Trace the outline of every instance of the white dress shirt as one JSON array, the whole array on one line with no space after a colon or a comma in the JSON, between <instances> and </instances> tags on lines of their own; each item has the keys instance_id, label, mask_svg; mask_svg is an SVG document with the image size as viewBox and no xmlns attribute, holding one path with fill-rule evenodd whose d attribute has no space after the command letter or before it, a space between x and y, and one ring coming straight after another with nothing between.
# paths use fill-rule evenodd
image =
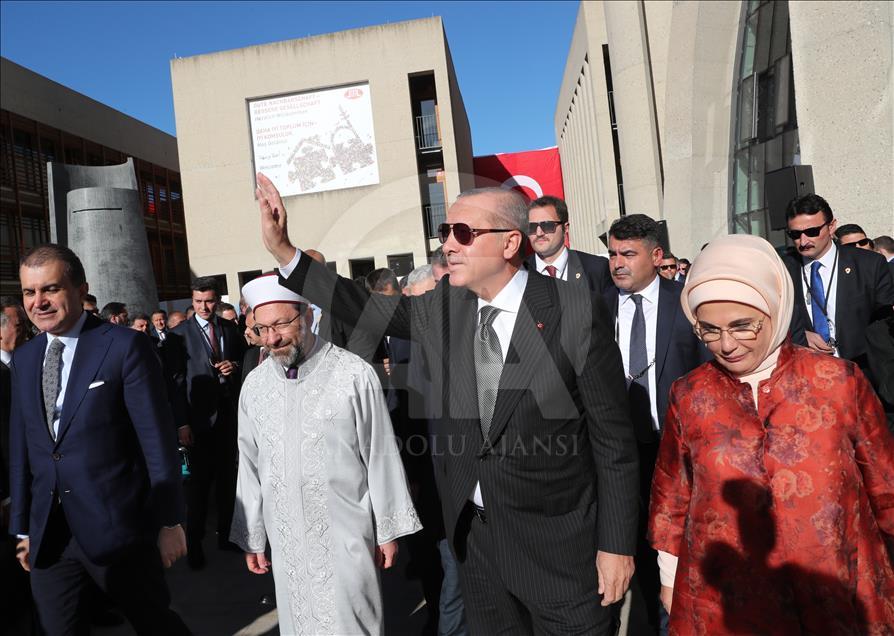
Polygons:
<instances>
[{"instance_id":1,"label":"white dress shirt","mask_svg":"<svg viewBox=\"0 0 894 636\"><path fill-rule=\"evenodd\" d=\"M546 263L540 256L535 254L535 266L537 271L542 274L549 276L546 268L549 264L556 268L556 278L567 281L567 268L569 257L569 250L564 245L559 255L552 263Z\"/></svg>"},{"instance_id":2,"label":"white dress shirt","mask_svg":"<svg viewBox=\"0 0 894 636\"><path fill-rule=\"evenodd\" d=\"M59 427L68 381L80 334L87 317L87 312L83 312L73 327L68 331L58 336L47 333L47 346L44 353L44 365L46 361L46 353L51 343L57 338L64 344L61 359L60 387L53 417L53 426L54 438L58 437Z\"/></svg>"},{"instance_id":3,"label":"white dress shirt","mask_svg":"<svg viewBox=\"0 0 894 636\"><path fill-rule=\"evenodd\" d=\"M653 362L656 355L657 318L660 287L660 279L657 274L651 283L639 293L643 299L642 304L646 329L646 346L648 361L651 365L648 371L648 383L653 430L659 430L657 410L656 366ZM642 369L630 369L629 364L630 334L636 307L631 298L632 293L619 290L617 323L616 328L617 341L621 352L625 373L628 377L640 373Z\"/></svg>"},{"instance_id":4,"label":"white dress shirt","mask_svg":"<svg viewBox=\"0 0 894 636\"><path fill-rule=\"evenodd\" d=\"M498 338L504 364L507 357L512 335L528 278L528 272L522 267L489 303L480 298L477 303L476 328L481 308L490 305L500 309L493 321L492 325ZM484 507L483 499L479 482L477 482L471 500L480 507Z\"/></svg>"},{"instance_id":5,"label":"white dress shirt","mask_svg":"<svg viewBox=\"0 0 894 636\"><path fill-rule=\"evenodd\" d=\"M215 327L215 335L218 340L218 349L221 359L223 359L224 351L223 330L218 323ZM207 321L202 318L196 313L194 316L197 322L202 330L210 347L210 336L208 326L210 321Z\"/></svg>"},{"instance_id":6,"label":"white dress shirt","mask_svg":"<svg viewBox=\"0 0 894 636\"><path fill-rule=\"evenodd\" d=\"M803 259L802 274L802 289L809 316L812 320L813 305L814 301L808 289L812 279L811 271L814 260L818 260L821 264L819 271L823 286L823 292L826 296L827 303L826 310L829 323L830 335L833 339L836 334L835 322L836 312L837 282L838 277L836 259L838 252L837 247L833 241L825 254L818 259ZM834 355L838 355L837 348Z\"/></svg>"},{"instance_id":7,"label":"white dress shirt","mask_svg":"<svg viewBox=\"0 0 894 636\"><path fill-rule=\"evenodd\" d=\"M12 353L5 350L0 349L0 362L9 366L12 360Z\"/></svg>"}]
</instances>

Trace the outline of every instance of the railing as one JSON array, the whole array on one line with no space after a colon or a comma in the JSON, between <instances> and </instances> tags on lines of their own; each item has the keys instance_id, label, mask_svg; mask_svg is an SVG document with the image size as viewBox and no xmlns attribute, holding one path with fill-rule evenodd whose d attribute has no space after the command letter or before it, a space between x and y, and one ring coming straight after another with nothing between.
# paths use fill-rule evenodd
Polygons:
<instances>
[{"instance_id":1,"label":"railing","mask_svg":"<svg viewBox=\"0 0 894 636\"><path fill-rule=\"evenodd\" d=\"M422 150L432 150L441 148L442 145L438 129L437 117L434 115L415 116L417 149Z\"/></svg>"}]
</instances>

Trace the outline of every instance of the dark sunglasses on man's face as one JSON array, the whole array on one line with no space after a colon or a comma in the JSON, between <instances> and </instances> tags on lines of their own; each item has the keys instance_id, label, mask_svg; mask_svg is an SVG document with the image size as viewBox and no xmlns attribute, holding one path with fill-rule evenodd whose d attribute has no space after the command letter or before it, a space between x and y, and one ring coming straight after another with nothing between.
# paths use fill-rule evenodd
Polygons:
<instances>
[{"instance_id":1,"label":"dark sunglasses on man's face","mask_svg":"<svg viewBox=\"0 0 894 636\"><path fill-rule=\"evenodd\" d=\"M529 223L529 228L528 235L535 235L537 231L538 227L546 234L553 234L559 226L562 225L559 221L542 221L540 222L533 222Z\"/></svg>"},{"instance_id":2,"label":"dark sunglasses on man's face","mask_svg":"<svg viewBox=\"0 0 894 636\"><path fill-rule=\"evenodd\" d=\"M865 247L869 245L870 241L870 239L868 238L864 238L850 243L845 244L848 245L853 245L861 247Z\"/></svg>"},{"instance_id":3,"label":"dark sunglasses on man's face","mask_svg":"<svg viewBox=\"0 0 894 636\"><path fill-rule=\"evenodd\" d=\"M666 271L672 269L677 269L677 265L671 264L667 264L665 265L661 265L659 266L662 271Z\"/></svg>"},{"instance_id":4,"label":"dark sunglasses on man's face","mask_svg":"<svg viewBox=\"0 0 894 636\"><path fill-rule=\"evenodd\" d=\"M438 238L441 244L446 243L452 231L455 240L461 245L467 246L471 244L476 237L481 234L514 231L510 229L484 228L472 228L464 223L456 223L452 224L446 223L441 223L438 228Z\"/></svg>"},{"instance_id":5,"label":"dark sunglasses on man's face","mask_svg":"<svg viewBox=\"0 0 894 636\"><path fill-rule=\"evenodd\" d=\"M812 238L818 237L822 229L829 223L824 223L821 225L808 228L801 230L797 230L791 229L786 232L789 237L793 240L798 240L802 234Z\"/></svg>"}]
</instances>

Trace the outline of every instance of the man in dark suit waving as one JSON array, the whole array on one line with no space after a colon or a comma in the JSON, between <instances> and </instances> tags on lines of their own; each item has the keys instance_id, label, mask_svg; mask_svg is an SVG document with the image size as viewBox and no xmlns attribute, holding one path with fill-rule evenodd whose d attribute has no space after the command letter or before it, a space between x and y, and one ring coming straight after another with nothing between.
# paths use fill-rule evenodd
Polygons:
<instances>
[{"instance_id":1,"label":"man in dark suit waving","mask_svg":"<svg viewBox=\"0 0 894 636\"><path fill-rule=\"evenodd\" d=\"M195 314L169 332L164 352L165 366L172 375L173 401L180 443L190 448L190 482L187 487L187 516L188 562L195 570L205 565L203 543L211 486L215 486L218 548L229 548L229 531L233 513L236 486L237 450L236 412L241 381L239 367L243 360L246 345L244 337L232 321L221 319L215 314L220 297L214 277L200 277L192 282L192 304Z\"/></svg>"},{"instance_id":2,"label":"man in dark suit waving","mask_svg":"<svg viewBox=\"0 0 894 636\"><path fill-rule=\"evenodd\" d=\"M109 324L83 311L82 303L88 289L80 259L68 248L50 244L31 249L21 260L20 275L25 308L32 322L44 332L15 351L13 361L10 469L12 506L10 532L21 537L18 556L25 570L30 570L33 595L42 629L49 634L75 633L81 614L78 607L81 590L88 576L114 599L140 634L189 634L179 617L168 608L170 600L161 565L168 566L185 553L179 469L171 417L159 363L148 339L132 330Z\"/></svg>"},{"instance_id":3,"label":"man in dark suit waving","mask_svg":"<svg viewBox=\"0 0 894 636\"><path fill-rule=\"evenodd\" d=\"M609 606L623 597L633 570L638 500L637 460L620 358L602 300L549 277L531 274L522 266L521 248L528 225L527 206L517 193L496 189L473 190L458 197L438 231L450 269L434 290L417 297L379 295L334 274L293 247L287 235L285 210L276 188L263 174L258 176L263 238L279 264L283 283L333 315L367 330L420 342L432 373L432 403L440 406L438 444L443 455L437 461L446 532L461 566L461 583L471 630L482 634L585 633L608 634L612 628Z\"/></svg>"},{"instance_id":4,"label":"man in dark suit waving","mask_svg":"<svg viewBox=\"0 0 894 636\"><path fill-rule=\"evenodd\" d=\"M529 270L566 281L576 288L588 289L593 293L599 295L612 287L612 281L609 271L608 259L566 247L565 242L569 227L568 209L564 200L553 196L542 196L529 204L529 215L528 236L534 253L527 258Z\"/></svg>"},{"instance_id":5,"label":"man in dark suit waving","mask_svg":"<svg viewBox=\"0 0 894 636\"><path fill-rule=\"evenodd\" d=\"M807 344L813 349L854 361L866 370L866 329L873 322L887 315L894 304L894 281L884 258L877 253L850 246L837 246L833 240L836 224L831 207L825 199L815 194L809 194L792 201L787 211L787 233L794 243L795 253L785 259L795 290L795 315L792 322L799 320L807 326Z\"/></svg>"}]
</instances>

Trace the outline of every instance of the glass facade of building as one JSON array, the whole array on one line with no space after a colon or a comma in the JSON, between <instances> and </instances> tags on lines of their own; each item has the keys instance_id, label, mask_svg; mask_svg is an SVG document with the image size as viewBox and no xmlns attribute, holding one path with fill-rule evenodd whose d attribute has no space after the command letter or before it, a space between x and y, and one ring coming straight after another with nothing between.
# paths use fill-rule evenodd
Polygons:
<instances>
[{"instance_id":1,"label":"glass facade of building","mask_svg":"<svg viewBox=\"0 0 894 636\"><path fill-rule=\"evenodd\" d=\"M733 110L733 147L730 207L730 232L762 236L778 247L786 244L782 230L771 231L764 193L764 177L766 173L789 166L800 164L800 157L792 64L788 1L751 0L743 3L743 31L740 42L736 106Z\"/></svg>"},{"instance_id":2,"label":"glass facade of building","mask_svg":"<svg viewBox=\"0 0 894 636\"><path fill-rule=\"evenodd\" d=\"M129 155L2 109L0 113L0 228L0 295L19 295L18 260L23 253L33 246L50 241L47 175L47 161L79 165L112 165L124 163ZM144 210L144 219L159 301L189 297L190 274L181 186L179 173L134 157L134 164Z\"/></svg>"}]
</instances>

